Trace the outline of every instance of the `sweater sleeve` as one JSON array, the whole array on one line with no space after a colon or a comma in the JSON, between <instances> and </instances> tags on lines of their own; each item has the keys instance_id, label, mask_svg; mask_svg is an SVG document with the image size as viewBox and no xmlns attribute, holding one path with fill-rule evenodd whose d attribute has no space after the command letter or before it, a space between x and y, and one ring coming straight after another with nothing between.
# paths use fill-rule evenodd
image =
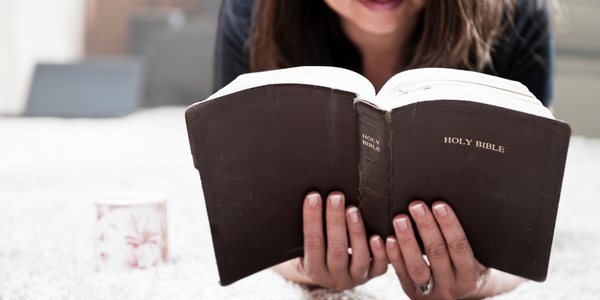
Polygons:
<instances>
[{"instance_id":1,"label":"sweater sleeve","mask_svg":"<svg viewBox=\"0 0 600 300\"><path fill-rule=\"evenodd\" d=\"M219 90L240 75L249 72L249 30L254 0L224 0L221 4L214 57L214 91Z\"/></svg>"},{"instance_id":2,"label":"sweater sleeve","mask_svg":"<svg viewBox=\"0 0 600 300\"><path fill-rule=\"evenodd\" d=\"M550 26L550 17L547 7L536 7L535 1L518 1L513 19L514 25L507 32L506 36L501 38L492 55L493 63L496 75L509 79L518 81L525 85L546 107L550 107L554 101L554 57L555 53L552 32Z\"/></svg>"}]
</instances>

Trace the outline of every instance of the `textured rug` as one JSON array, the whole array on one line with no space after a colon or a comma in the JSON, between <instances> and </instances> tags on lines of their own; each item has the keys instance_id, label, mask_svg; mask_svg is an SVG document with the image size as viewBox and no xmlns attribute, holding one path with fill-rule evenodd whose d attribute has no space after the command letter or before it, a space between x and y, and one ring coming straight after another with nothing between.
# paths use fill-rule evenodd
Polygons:
<instances>
[{"instance_id":1,"label":"textured rug","mask_svg":"<svg viewBox=\"0 0 600 300\"><path fill-rule=\"evenodd\" d=\"M193 167L183 116L184 108L161 108L141 111L123 118L113 119L0 118L0 300L23 299L406 299L392 269L386 274L353 290L338 293L323 289L309 291L301 286L288 282L270 270L266 270L227 287L220 287L198 173ZM509 293L498 296L493 299L600 299L600 158L600 140L573 136L568 159L548 278L544 283L528 282ZM169 250L169 263L154 268L114 274L95 273L93 261L95 208L91 201L99 195L117 190L157 190L170 194L167 207Z\"/></svg>"}]
</instances>

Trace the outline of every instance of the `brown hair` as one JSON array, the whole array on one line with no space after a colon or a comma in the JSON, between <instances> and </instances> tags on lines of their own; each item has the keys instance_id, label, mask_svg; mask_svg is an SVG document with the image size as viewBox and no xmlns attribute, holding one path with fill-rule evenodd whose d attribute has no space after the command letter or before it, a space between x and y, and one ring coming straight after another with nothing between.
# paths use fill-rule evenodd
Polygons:
<instances>
[{"instance_id":1,"label":"brown hair","mask_svg":"<svg viewBox=\"0 0 600 300\"><path fill-rule=\"evenodd\" d=\"M516 0L428 0L417 29L413 36L412 46L399 56L409 59L400 60L402 64L397 67L398 71L420 67L444 67L483 71L485 67L491 67L491 52L496 41L501 34L512 22L512 15ZM321 0L282 1L278 0L257 0L254 10L250 36L250 71L261 71L303 65L329 65L331 60L326 41L327 37L326 30L332 35L343 35L338 16Z\"/></svg>"}]
</instances>

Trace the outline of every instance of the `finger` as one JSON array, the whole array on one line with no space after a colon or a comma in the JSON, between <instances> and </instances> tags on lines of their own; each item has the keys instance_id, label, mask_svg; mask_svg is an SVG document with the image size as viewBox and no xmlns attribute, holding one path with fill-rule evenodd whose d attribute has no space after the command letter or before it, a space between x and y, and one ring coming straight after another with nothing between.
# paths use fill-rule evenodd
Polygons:
<instances>
[{"instance_id":1,"label":"finger","mask_svg":"<svg viewBox=\"0 0 600 300\"><path fill-rule=\"evenodd\" d=\"M329 195L327 202L326 213L327 247L327 266L329 273L336 283L350 281L350 276L348 270L349 257L348 250L348 244L346 224L345 206L344 204L345 200L343 194L338 192L334 192Z\"/></svg>"},{"instance_id":2,"label":"finger","mask_svg":"<svg viewBox=\"0 0 600 300\"><path fill-rule=\"evenodd\" d=\"M358 283L362 283L368 281L369 269L371 262L368 241L367 242L365 227L358 208L354 206L351 206L346 209L346 223L348 227L348 231L350 240L350 245L352 250L352 254L350 268L350 274L353 280Z\"/></svg>"},{"instance_id":3,"label":"finger","mask_svg":"<svg viewBox=\"0 0 600 300\"><path fill-rule=\"evenodd\" d=\"M409 274L406 266L405 261L400 248L398 245L397 239L391 236L386 239L386 246L385 248L387 256L394 269L403 289L408 296L413 295L417 292L416 287L412 279Z\"/></svg>"},{"instance_id":4,"label":"finger","mask_svg":"<svg viewBox=\"0 0 600 300\"><path fill-rule=\"evenodd\" d=\"M328 273L325 260L325 247L322 218L322 200L320 194L317 192L312 192L306 195L303 207L303 221L304 243L304 255L303 264L306 274L310 280L318 282L320 278L326 278Z\"/></svg>"},{"instance_id":5,"label":"finger","mask_svg":"<svg viewBox=\"0 0 600 300\"><path fill-rule=\"evenodd\" d=\"M482 269L481 272L485 271L483 266L478 263L473 254L472 249L468 241L464 231L452 209L444 202L439 201L434 203L433 207L434 215L437 221L445 239L450 257L455 267L456 277L459 278L468 278L472 277L478 273L472 271ZM476 280L478 278L470 278Z\"/></svg>"},{"instance_id":6,"label":"finger","mask_svg":"<svg viewBox=\"0 0 600 300\"><path fill-rule=\"evenodd\" d=\"M414 201L409 205L409 209L423 243L426 254L430 264L430 268L437 285L441 287L454 285L455 277L454 269L450 259L444 238L436 220L428 207L421 201Z\"/></svg>"},{"instance_id":7,"label":"finger","mask_svg":"<svg viewBox=\"0 0 600 300\"><path fill-rule=\"evenodd\" d=\"M369 272L369 277L372 278L382 275L387 272L388 264L388 259L384 245L383 239L377 235L373 235L370 240L370 246L373 257L372 258L370 267Z\"/></svg>"},{"instance_id":8,"label":"finger","mask_svg":"<svg viewBox=\"0 0 600 300\"><path fill-rule=\"evenodd\" d=\"M407 215L401 214L394 218L394 228L396 235L398 244L403 257L404 257L404 263L409 274L415 284L420 285L426 283L432 275L429 267L423 258L421 250L416 240L412 226Z\"/></svg>"}]
</instances>

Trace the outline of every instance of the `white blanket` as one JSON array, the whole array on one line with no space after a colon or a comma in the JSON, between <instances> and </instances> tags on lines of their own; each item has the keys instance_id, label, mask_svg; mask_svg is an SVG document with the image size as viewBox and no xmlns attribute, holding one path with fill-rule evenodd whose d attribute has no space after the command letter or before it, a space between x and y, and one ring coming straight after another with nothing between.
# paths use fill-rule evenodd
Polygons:
<instances>
[{"instance_id":1,"label":"white blanket","mask_svg":"<svg viewBox=\"0 0 600 300\"><path fill-rule=\"evenodd\" d=\"M0 300L21 299L406 299L391 266L385 275L353 290L339 293L321 289L309 291L298 285L288 282L270 270L261 272L227 287L220 287L198 173L193 167L186 133L183 108L161 108L142 111L124 118L114 119L0 118ZM493 299L599 299L600 292L600 140L574 137L571 142L547 282L527 282L511 292ZM116 190L157 190L170 194L168 205L169 263L155 268L118 274L95 273L93 260L95 208L91 201L96 196Z\"/></svg>"}]
</instances>

